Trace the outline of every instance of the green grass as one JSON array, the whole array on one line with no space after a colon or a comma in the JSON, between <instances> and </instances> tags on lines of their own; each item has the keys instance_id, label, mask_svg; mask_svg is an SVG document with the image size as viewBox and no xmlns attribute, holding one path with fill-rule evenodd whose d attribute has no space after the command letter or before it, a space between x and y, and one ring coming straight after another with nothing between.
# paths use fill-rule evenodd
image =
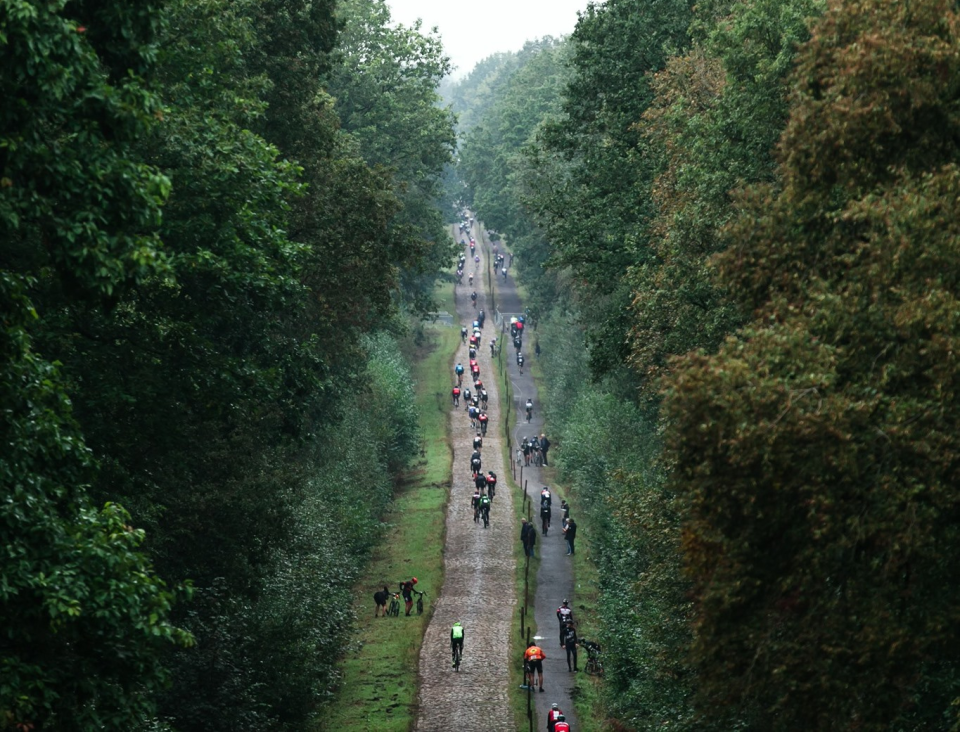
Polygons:
<instances>
[{"instance_id":1,"label":"green grass","mask_svg":"<svg viewBox=\"0 0 960 732\"><path fill-rule=\"evenodd\" d=\"M422 329L419 347L407 346L416 352L413 360L419 411L424 434L424 456L411 474L405 477L384 520L388 527L378 539L369 564L356 590L354 606L358 618L355 644L342 663L342 682L336 698L325 710L323 722L316 725L315 730L366 730L374 728L387 732L406 732L414 727L416 711L419 650L432 607L442 585L442 554L452 457L447 434L447 408L451 363L459 341L459 327L427 326ZM385 584L394 592L401 579L417 576L419 589L427 590L425 615L406 617L402 606L400 618L374 618L373 593ZM442 307L454 312L450 285L439 288L436 295Z\"/></svg>"}]
</instances>

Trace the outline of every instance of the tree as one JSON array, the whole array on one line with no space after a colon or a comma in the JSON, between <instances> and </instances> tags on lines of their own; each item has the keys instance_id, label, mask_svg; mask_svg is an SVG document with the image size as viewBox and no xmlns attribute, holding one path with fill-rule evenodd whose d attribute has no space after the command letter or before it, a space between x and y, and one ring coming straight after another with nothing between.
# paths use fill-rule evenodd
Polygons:
<instances>
[{"instance_id":1,"label":"tree","mask_svg":"<svg viewBox=\"0 0 960 732\"><path fill-rule=\"evenodd\" d=\"M956 726L957 635L955 629L958 495L956 491L957 377L952 354L958 343L957 193L960 189L957 101L958 19L952 4L935 0L907 5L861 0L834 0L801 53L789 121L779 147L782 193L767 184L744 191L728 233L731 248L718 259L722 281L754 319L714 356L692 355L680 360L667 383L667 436L674 475L671 484L685 499L685 555L696 587L695 660L700 677L700 711L707 719L736 719L751 729L842 728L868 730Z\"/></svg>"},{"instance_id":2,"label":"tree","mask_svg":"<svg viewBox=\"0 0 960 732\"><path fill-rule=\"evenodd\" d=\"M390 222L386 236L395 241L387 251L404 252L404 258L390 264L417 263L417 267L401 267L403 290L409 305L422 311L432 308L432 294L437 276L453 262L453 248L438 207L444 168L451 162L455 142L453 113L440 107L437 86L450 69L438 36L422 32L419 22L411 28L392 24L389 8L383 0L348 0L337 9L345 25L338 44L337 62L328 75L328 91L336 98L335 108L351 143L365 162L392 183L392 189L401 206Z\"/></svg>"},{"instance_id":3,"label":"tree","mask_svg":"<svg viewBox=\"0 0 960 732\"><path fill-rule=\"evenodd\" d=\"M175 593L167 589L138 548L144 538L117 504L94 510L86 489L95 475L95 462L71 414L70 400L58 368L33 347L39 319L34 298L41 282L87 304L112 304L137 281L164 269L156 232L160 206L169 190L169 180L132 154L159 107L137 75L148 70L154 53L158 10L153 4L100 3L95 6L6 2L0 5L0 32L4 46L0 85L7 103L0 112L0 441L0 544L0 621L5 631L0 650L0 728L132 729L153 715L153 695L167 679L161 661L163 646L190 644L190 636L169 623Z\"/></svg>"}]
</instances>

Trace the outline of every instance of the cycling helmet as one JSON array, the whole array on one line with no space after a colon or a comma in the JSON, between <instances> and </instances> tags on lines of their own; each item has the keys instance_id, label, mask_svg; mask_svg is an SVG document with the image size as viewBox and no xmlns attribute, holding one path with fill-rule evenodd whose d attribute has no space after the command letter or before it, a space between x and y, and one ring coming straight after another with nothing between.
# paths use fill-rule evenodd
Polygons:
<instances>
[{"instance_id":1,"label":"cycling helmet","mask_svg":"<svg viewBox=\"0 0 960 732\"><path fill-rule=\"evenodd\" d=\"M417 584L418 582L417 578L413 576L412 581L413 584Z\"/></svg>"},{"instance_id":2,"label":"cycling helmet","mask_svg":"<svg viewBox=\"0 0 960 732\"><path fill-rule=\"evenodd\" d=\"M562 602L563 605L567 605L568 601L567 599L564 599ZM416 581L415 579L414 581Z\"/></svg>"},{"instance_id":3,"label":"cycling helmet","mask_svg":"<svg viewBox=\"0 0 960 732\"><path fill-rule=\"evenodd\" d=\"M457 621L452 625L456 626L460 626L462 625L460 621Z\"/></svg>"},{"instance_id":4,"label":"cycling helmet","mask_svg":"<svg viewBox=\"0 0 960 732\"><path fill-rule=\"evenodd\" d=\"M557 703L553 703L551 707L553 709L559 709L559 707Z\"/></svg>"},{"instance_id":5,"label":"cycling helmet","mask_svg":"<svg viewBox=\"0 0 960 732\"><path fill-rule=\"evenodd\" d=\"M556 721L565 721L565 716L562 714L561 714L557 716Z\"/></svg>"}]
</instances>

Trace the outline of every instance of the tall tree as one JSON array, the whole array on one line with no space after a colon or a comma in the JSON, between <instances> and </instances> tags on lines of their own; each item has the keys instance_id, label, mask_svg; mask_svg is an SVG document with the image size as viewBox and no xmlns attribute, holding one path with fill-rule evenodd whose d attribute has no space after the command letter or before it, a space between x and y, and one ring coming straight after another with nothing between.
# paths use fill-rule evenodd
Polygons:
<instances>
[{"instance_id":1,"label":"tall tree","mask_svg":"<svg viewBox=\"0 0 960 732\"><path fill-rule=\"evenodd\" d=\"M160 647L191 640L168 622L173 598L138 549L144 534L130 526L126 512L114 503L95 511L86 490L95 473L95 462L74 420L62 373L34 347L40 321L35 298L40 288L55 288L88 305L109 307L137 281L164 269L156 231L160 206L169 191L169 180L135 156L134 147L160 108L139 77L149 71L156 48L157 7L150 3L29 3L12 1L0 4L0 87L7 102L0 108L0 444L0 622L4 629L0 652L0 728L81 730L90 729L129 730L152 716L153 694L165 683Z\"/></svg>"},{"instance_id":2,"label":"tall tree","mask_svg":"<svg viewBox=\"0 0 960 732\"><path fill-rule=\"evenodd\" d=\"M955 5L939 0L897 5L873 0L833 0L800 56L793 107L779 149L782 192L766 184L744 192L729 232L730 250L719 259L722 281L755 319L714 356L692 355L679 362L666 391L673 485L686 501L685 546L698 604L694 651L699 673L701 713L708 719L734 719L752 729L831 728L869 730L957 726L957 534L958 374L953 355L960 344L958 262L960 167L960 119L957 114L960 41Z\"/></svg>"}]
</instances>

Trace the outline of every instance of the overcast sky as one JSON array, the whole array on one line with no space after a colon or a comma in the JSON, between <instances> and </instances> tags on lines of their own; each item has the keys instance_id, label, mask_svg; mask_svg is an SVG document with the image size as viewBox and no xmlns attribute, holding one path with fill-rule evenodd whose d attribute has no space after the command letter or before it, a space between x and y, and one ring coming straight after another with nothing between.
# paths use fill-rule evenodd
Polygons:
<instances>
[{"instance_id":1,"label":"overcast sky","mask_svg":"<svg viewBox=\"0 0 960 732\"><path fill-rule=\"evenodd\" d=\"M446 53L456 67L453 74L457 78L467 75L477 62L495 52L520 50L525 41L548 35L557 37L571 33L575 27L578 11L586 8L588 0L453 0L387 0L395 21L409 25L418 18L422 19L427 30L435 26L439 29Z\"/></svg>"}]
</instances>

